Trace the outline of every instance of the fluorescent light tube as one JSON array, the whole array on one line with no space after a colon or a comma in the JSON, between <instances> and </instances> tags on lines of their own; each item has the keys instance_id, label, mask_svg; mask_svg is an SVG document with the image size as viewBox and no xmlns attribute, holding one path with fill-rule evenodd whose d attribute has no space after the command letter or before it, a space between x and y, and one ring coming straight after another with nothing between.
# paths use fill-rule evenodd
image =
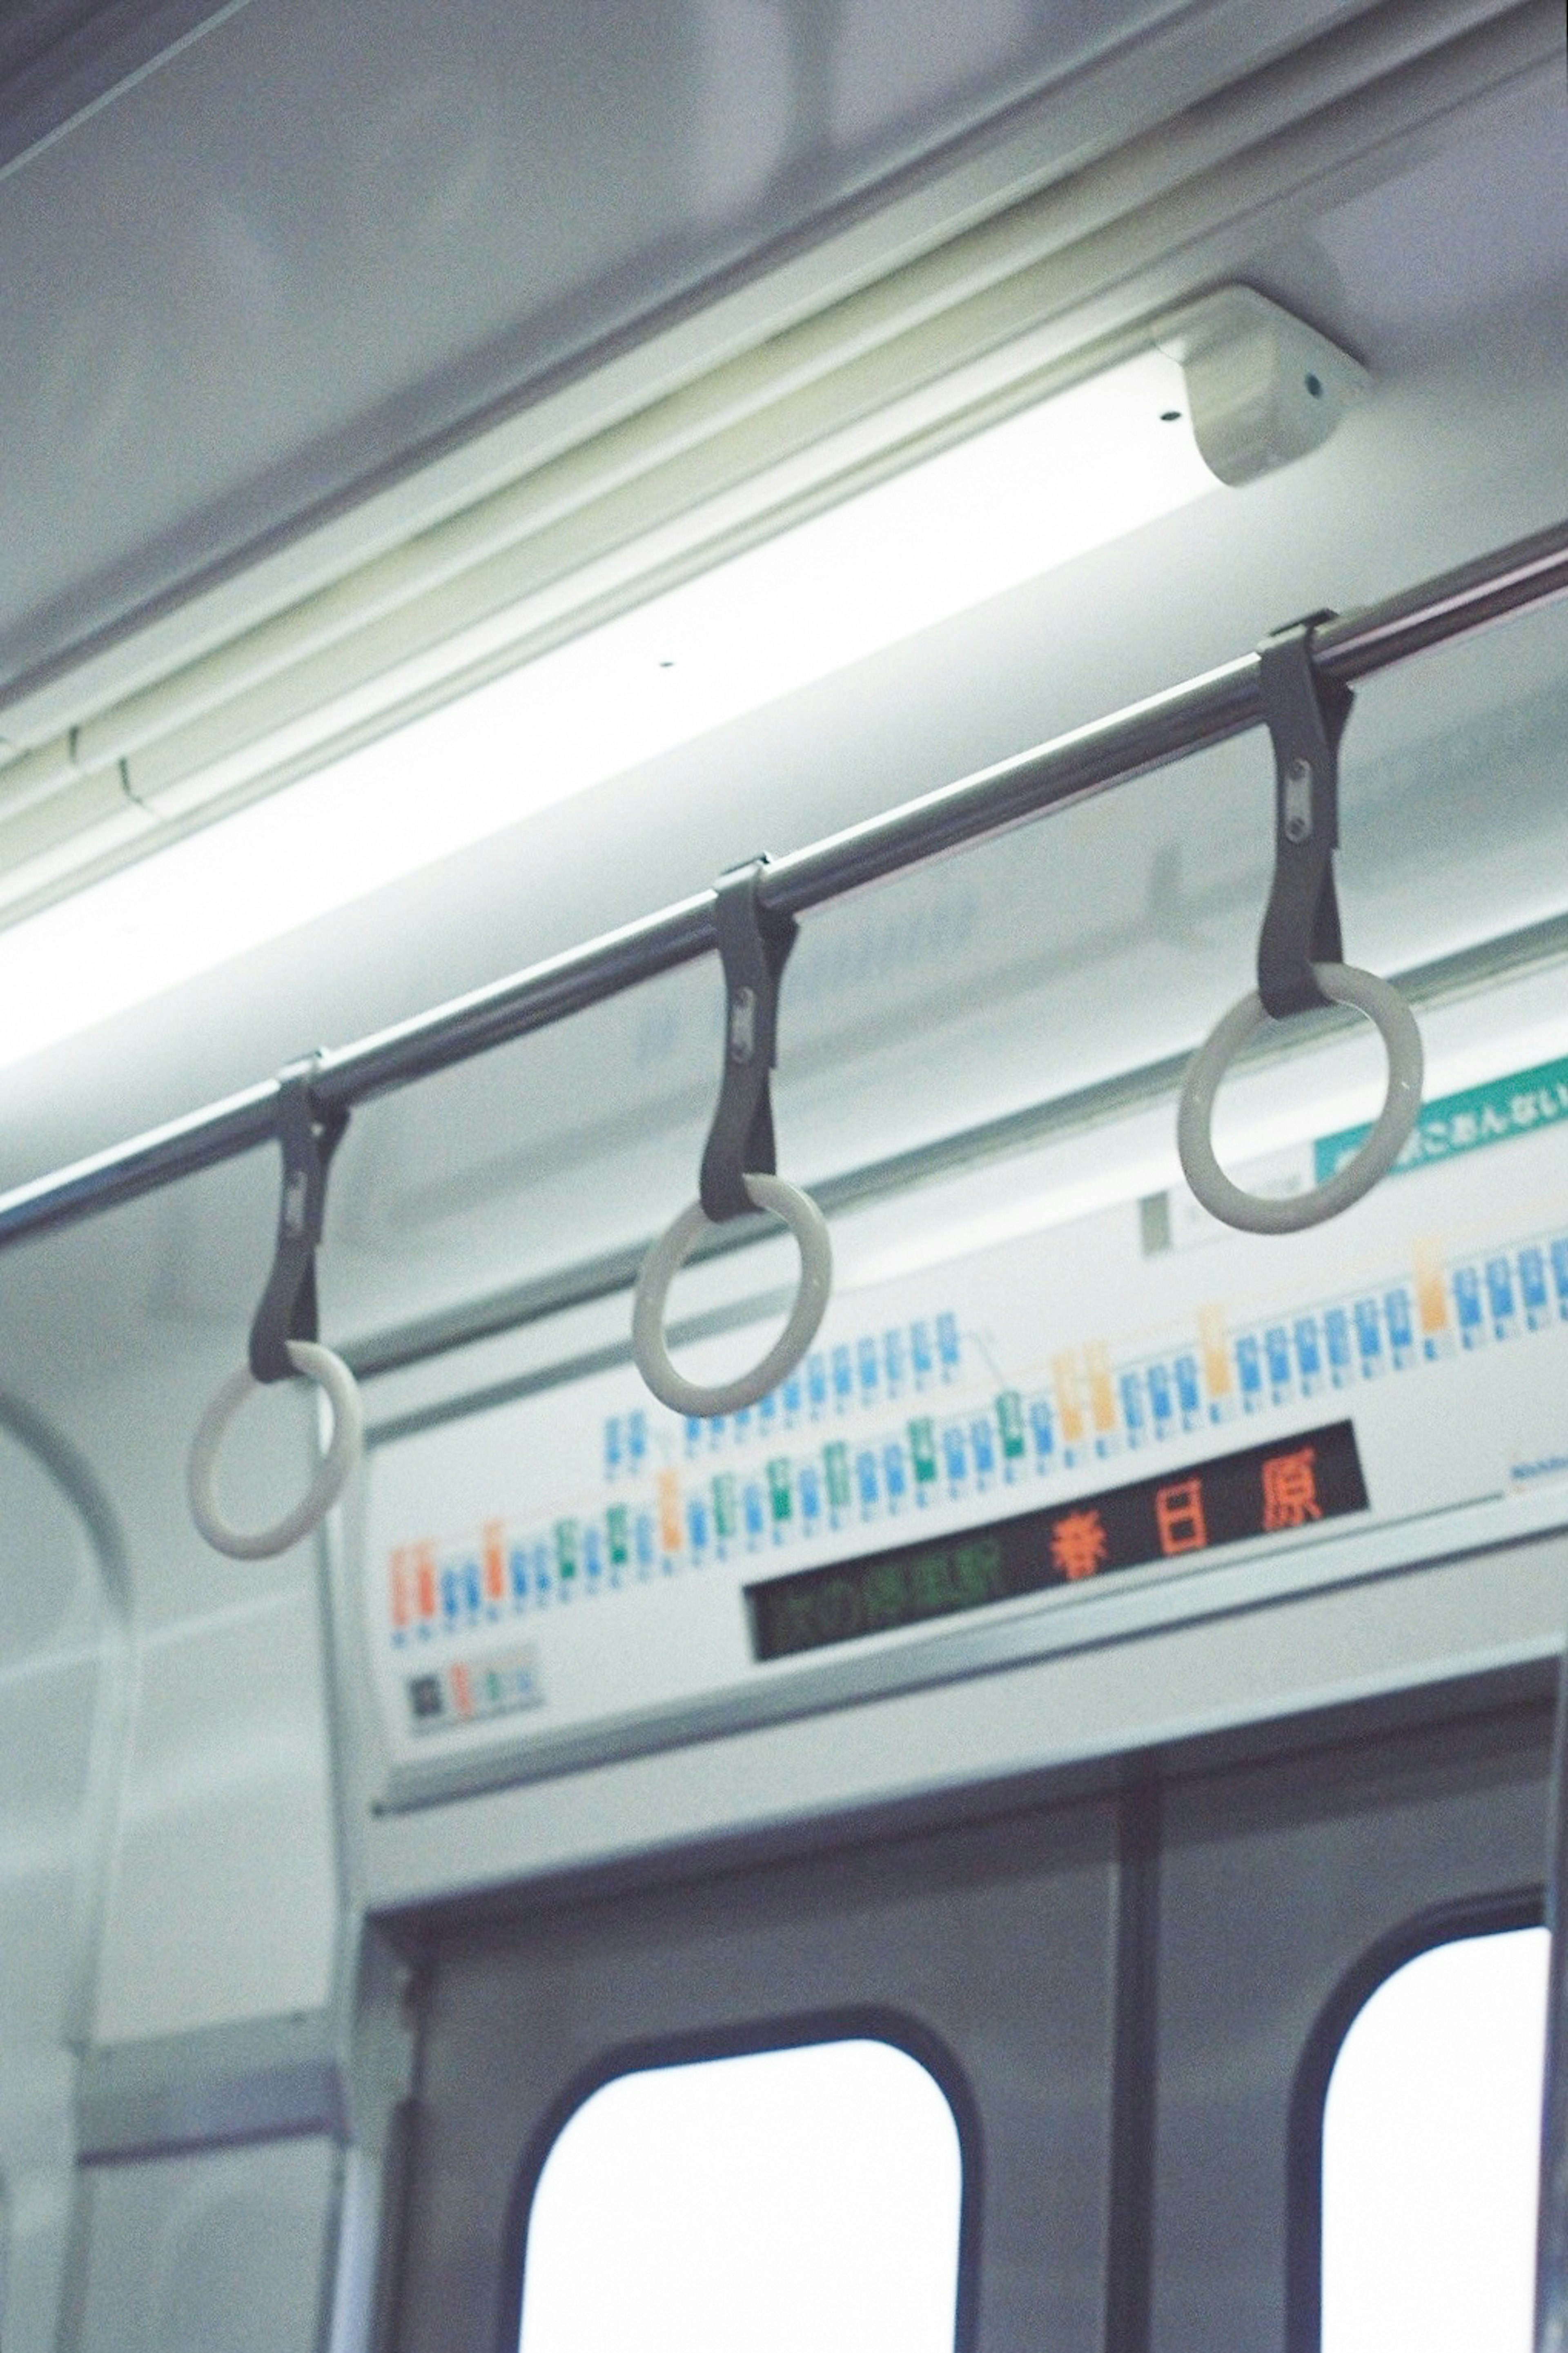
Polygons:
<instances>
[{"instance_id":1,"label":"fluorescent light tube","mask_svg":"<svg viewBox=\"0 0 1568 2353\"><path fill-rule=\"evenodd\" d=\"M26 1058L585 790L1042 575L1219 488L1198 444L1226 470L1241 420L1246 466L1279 429L1282 382L1305 412L1296 439L1329 427L1303 390L1292 337L1311 334L1247 290L1228 290L1168 322L1156 344L854 495L470 693L0 932L0 988L10 1009L0 1045L0 1065ZM1215 385L1212 416L1190 411L1205 370ZM1326 372L1340 356L1314 337L1308 361Z\"/></svg>"}]
</instances>

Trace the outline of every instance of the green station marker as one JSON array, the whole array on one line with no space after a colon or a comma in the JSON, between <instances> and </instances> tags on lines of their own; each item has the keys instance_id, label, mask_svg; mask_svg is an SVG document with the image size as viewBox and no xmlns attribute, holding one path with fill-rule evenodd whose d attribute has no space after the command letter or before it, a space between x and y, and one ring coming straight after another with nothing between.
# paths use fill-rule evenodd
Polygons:
<instances>
[{"instance_id":1,"label":"green station marker","mask_svg":"<svg viewBox=\"0 0 1568 2353\"><path fill-rule=\"evenodd\" d=\"M1026 1450L1024 1419L1021 1395L1016 1390L1007 1390L999 1395L994 1403L1004 1457L1007 1460L1017 1460L1023 1457Z\"/></svg>"},{"instance_id":2,"label":"green station marker","mask_svg":"<svg viewBox=\"0 0 1568 2353\"><path fill-rule=\"evenodd\" d=\"M563 1519L555 1523L554 1538L558 1575L564 1587L576 1579L579 1563L580 1535L578 1523L574 1519Z\"/></svg>"},{"instance_id":3,"label":"green station marker","mask_svg":"<svg viewBox=\"0 0 1568 2353\"><path fill-rule=\"evenodd\" d=\"M794 1509L792 1467L788 1457L774 1457L768 1462L767 1469L773 1520L776 1525L783 1525L790 1521Z\"/></svg>"},{"instance_id":4,"label":"green station marker","mask_svg":"<svg viewBox=\"0 0 1568 2353\"><path fill-rule=\"evenodd\" d=\"M916 1487L935 1483L938 1471L934 1421L929 1417L920 1417L908 1424L908 1434Z\"/></svg>"}]
</instances>

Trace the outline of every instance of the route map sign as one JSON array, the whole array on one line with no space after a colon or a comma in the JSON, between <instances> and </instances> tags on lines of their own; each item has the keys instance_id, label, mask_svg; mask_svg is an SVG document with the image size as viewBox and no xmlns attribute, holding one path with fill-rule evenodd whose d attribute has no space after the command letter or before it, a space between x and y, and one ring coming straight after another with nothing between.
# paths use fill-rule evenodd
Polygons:
<instances>
[{"instance_id":1,"label":"route map sign","mask_svg":"<svg viewBox=\"0 0 1568 2353\"><path fill-rule=\"evenodd\" d=\"M1521 1068L1426 1104L1419 1155L1346 1219L1267 1246L1187 1214L1181 1187L1141 1198L1130 1160L1125 1198L1015 1232L1010 1220L1049 1196L1056 1145L1023 1156L997 1206L994 1169L958 1181L936 1228L920 1194L887 1225L888 1265L837 1294L805 1360L755 1406L713 1420L684 1420L645 1395L630 1365L569 1358L542 1382L535 1327L452 1355L448 1379L374 1432L356 1547L385 1805L395 1808L624 1754L926 1681L942 1672L941 1635L988 1628L1022 1657L1094 1641L1108 1620L1151 1632L1207 1608L1203 1590L1259 1599L1332 1584L1384 1545L1426 1556L1450 1511L1519 1503L1532 1527L1558 1493L1568 1525L1568 1056ZM687 1346L693 1377L725 1377L741 1339L719 1331ZM1347 1134L1295 1148L1299 1183L1354 1143ZM1557 1000L1542 996L1542 1039L1562 1035Z\"/></svg>"}]
</instances>

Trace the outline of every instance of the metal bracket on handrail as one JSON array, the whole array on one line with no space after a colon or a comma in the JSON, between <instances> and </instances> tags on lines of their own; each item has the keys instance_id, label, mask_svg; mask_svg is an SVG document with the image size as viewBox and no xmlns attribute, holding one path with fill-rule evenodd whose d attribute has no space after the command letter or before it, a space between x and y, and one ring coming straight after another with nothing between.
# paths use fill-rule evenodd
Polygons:
<instances>
[{"instance_id":1,"label":"metal bracket on handrail","mask_svg":"<svg viewBox=\"0 0 1568 2353\"><path fill-rule=\"evenodd\" d=\"M275 1126L283 1161L283 1177L274 1262L250 1330L247 1362L231 1376L204 1413L193 1441L187 1472L188 1501L198 1530L214 1547L237 1559L274 1557L313 1531L338 1499L363 1451L363 1409L353 1372L334 1351L320 1345L315 1257L322 1234L328 1168L349 1120L346 1106L320 1107L312 1092L315 1058L285 1070L278 1083ZM302 1499L277 1521L255 1533L237 1530L223 1517L215 1494L217 1453L234 1415L258 1387L296 1377L303 1374L321 1385L332 1408L331 1437Z\"/></svg>"},{"instance_id":2,"label":"metal bracket on handrail","mask_svg":"<svg viewBox=\"0 0 1568 2353\"><path fill-rule=\"evenodd\" d=\"M287 1069L279 1077L277 1127L284 1170L274 1262L249 1333L248 1363L254 1378L263 1384L293 1377L297 1369L287 1354L289 1341L315 1342L320 1335L315 1256L322 1235L328 1174L331 1157L345 1131L350 1114L345 1107L320 1110L310 1090L316 1061L314 1057Z\"/></svg>"},{"instance_id":3,"label":"metal bracket on handrail","mask_svg":"<svg viewBox=\"0 0 1568 2353\"><path fill-rule=\"evenodd\" d=\"M1322 610L1267 638L1258 649L1259 692L1276 763L1275 876L1258 944L1258 993L1265 1011L1276 1019L1330 1002L1312 974L1314 964L1342 964L1342 945L1332 861L1338 845L1339 748L1354 699L1351 689L1317 672L1312 657L1312 638L1317 626L1337 616Z\"/></svg>"},{"instance_id":4,"label":"metal bracket on handrail","mask_svg":"<svg viewBox=\"0 0 1568 2353\"><path fill-rule=\"evenodd\" d=\"M1305 1230L1341 1212L1361 1198L1393 1166L1414 1128L1420 1106L1424 1053L1415 1019L1398 992L1375 975L1344 964L1332 863L1338 842L1339 748L1353 699L1348 686L1321 675L1313 658L1314 631L1333 615L1318 613L1271 637L1258 649L1259 702L1272 741L1276 771L1275 875L1258 948L1258 988L1226 1012L1194 1057L1184 1080L1177 1118L1177 1154L1193 1195L1216 1219L1244 1232L1279 1234ZM1349 1159L1305 1193L1263 1198L1237 1187L1220 1166L1211 1140L1215 1097L1230 1064L1261 1024L1328 1004L1351 1005L1373 1020L1383 1038L1389 1065L1385 1101L1367 1139Z\"/></svg>"},{"instance_id":5,"label":"metal bracket on handrail","mask_svg":"<svg viewBox=\"0 0 1568 2353\"><path fill-rule=\"evenodd\" d=\"M776 1149L771 1100L771 1073L776 1064L778 1001L783 974L799 929L793 915L770 915L761 905L758 884L768 860L760 857L722 875L715 888L715 924L725 989L724 1045L721 1092L700 1165L700 1197L707 1219L715 1224L754 1212L754 1204L744 1187L746 1176L776 1173Z\"/></svg>"},{"instance_id":6,"label":"metal bracket on handrail","mask_svg":"<svg viewBox=\"0 0 1568 2353\"><path fill-rule=\"evenodd\" d=\"M782 974L797 934L794 916L771 914L760 902L760 880L768 861L760 858L724 874L715 889L715 928L724 978L724 1041L721 1094L701 1161L700 1198L684 1210L647 1253L633 1298L633 1356L648 1388L662 1402L689 1418L713 1418L755 1405L792 1372L819 1328L831 1287L831 1246L826 1221L811 1196L777 1175L770 1082L776 1058L778 999ZM663 1332L669 1285L693 1247L711 1226L757 1209L775 1215L794 1232L801 1252L800 1282L788 1318L778 1338L751 1370L729 1381L700 1385L676 1370Z\"/></svg>"}]
</instances>

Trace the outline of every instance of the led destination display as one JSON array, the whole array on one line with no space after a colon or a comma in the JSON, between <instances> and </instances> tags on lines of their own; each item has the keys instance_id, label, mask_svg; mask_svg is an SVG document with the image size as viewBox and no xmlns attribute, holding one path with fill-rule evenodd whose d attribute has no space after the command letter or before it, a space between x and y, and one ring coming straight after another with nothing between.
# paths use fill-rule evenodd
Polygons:
<instances>
[{"instance_id":1,"label":"led destination display","mask_svg":"<svg viewBox=\"0 0 1568 2353\"><path fill-rule=\"evenodd\" d=\"M911 1544L854 1561L769 1580L745 1588L754 1658L763 1662L952 1615L1120 1570L1300 1527L1367 1509L1368 1498L1352 1424L1342 1421L1170 1472L923 1544Z\"/></svg>"}]
</instances>

